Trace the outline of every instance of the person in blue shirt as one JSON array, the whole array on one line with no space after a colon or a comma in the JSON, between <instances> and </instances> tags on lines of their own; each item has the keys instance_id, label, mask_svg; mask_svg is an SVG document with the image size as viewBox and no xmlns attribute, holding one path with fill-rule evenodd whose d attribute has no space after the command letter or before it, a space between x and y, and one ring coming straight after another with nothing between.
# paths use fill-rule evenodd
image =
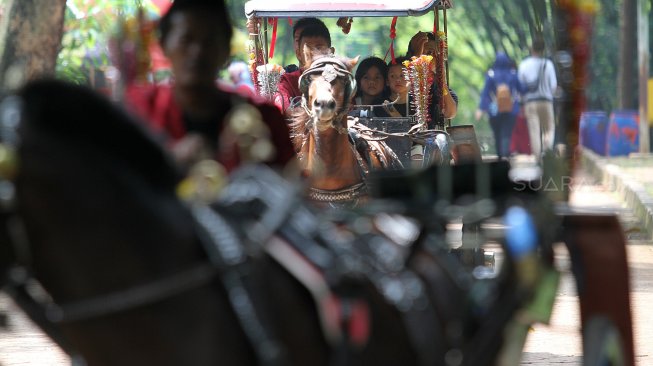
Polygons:
<instances>
[{"instance_id":1,"label":"person in blue shirt","mask_svg":"<svg viewBox=\"0 0 653 366\"><path fill-rule=\"evenodd\" d=\"M498 158L502 158L510 156L510 147L511 139L517 116L520 108L519 97L523 90L522 86L519 80L515 64L504 52L498 52L493 65L488 71L485 78L485 83L481 93L480 103L475 115L477 122L486 113L489 117L489 122L494 136Z\"/></svg>"}]
</instances>

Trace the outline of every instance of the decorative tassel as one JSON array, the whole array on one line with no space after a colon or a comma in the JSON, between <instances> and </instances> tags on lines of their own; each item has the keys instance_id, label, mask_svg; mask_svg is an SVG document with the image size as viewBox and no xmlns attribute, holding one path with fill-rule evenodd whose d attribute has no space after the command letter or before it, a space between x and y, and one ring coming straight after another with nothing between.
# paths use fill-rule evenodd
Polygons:
<instances>
[{"instance_id":1,"label":"decorative tassel","mask_svg":"<svg viewBox=\"0 0 653 366\"><path fill-rule=\"evenodd\" d=\"M149 51L150 45L154 38L154 28L151 22L146 21L142 8L139 8L136 16L125 18L119 18L116 30L110 39L109 43L111 63L120 71L120 75L122 82L126 85L136 82L146 82L151 69L151 61Z\"/></svg>"},{"instance_id":2,"label":"decorative tassel","mask_svg":"<svg viewBox=\"0 0 653 366\"><path fill-rule=\"evenodd\" d=\"M248 61L250 73L255 90L258 95L262 95L260 93L258 79L258 73L257 66L264 64L263 48L261 43L260 34L260 23L254 18L248 19L247 27L249 32L249 38L246 44L248 52L249 61Z\"/></svg>"},{"instance_id":3,"label":"decorative tassel","mask_svg":"<svg viewBox=\"0 0 653 366\"><path fill-rule=\"evenodd\" d=\"M257 88L260 95L267 98L271 100L276 90L281 77L286 71L280 65L274 64L268 64L256 67L258 78L258 83Z\"/></svg>"},{"instance_id":4,"label":"decorative tassel","mask_svg":"<svg viewBox=\"0 0 653 366\"><path fill-rule=\"evenodd\" d=\"M448 90L449 89L445 90L446 80L446 63L448 59L448 48L446 34L442 31L438 31L437 35L438 37L438 48L436 69L437 85L436 92L441 93L439 96L439 105L440 111L444 110L444 96L449 95Z\"/></svg>"},{"instance_id":5,"label":"decorative tassel","mask_svg":"<svg viewBox=\"0 0 653 366\"><path fill-rule=\"evenodd\" d=\"M410 83L410 87L409 92L412 97L412 104L415 110L421 129L425 129L430 119L430 113L431 95L430 90L434 80L430 67L433 57L428 55L424 55L417 57L414 56L410 61L404 61L403 65L406 66L404 73L405 80Z\"/></svg>"},{"instance_id":6,"label":"decorative tassel","mask_svg":"<svg viewBox=\"0 0 653 366\"><path fill-rule=\"evenodd\" d=\"M390 34L389 36L391 40L390 46L384 57L384 61L386 60L389 53L390 53L391 57L391 64L394 65L396 64L396 60L394 48L394 43L396 36L396 25L398 17L396 15L392 20L390 30Z\"/></svg>"}]
</instances>

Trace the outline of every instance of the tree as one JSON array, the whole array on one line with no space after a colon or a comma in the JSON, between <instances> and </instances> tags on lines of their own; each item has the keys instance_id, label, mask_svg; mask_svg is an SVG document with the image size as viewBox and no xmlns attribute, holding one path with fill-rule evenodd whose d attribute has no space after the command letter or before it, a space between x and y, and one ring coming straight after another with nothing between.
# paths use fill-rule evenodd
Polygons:
<instances>
[{"instance_id":1,"label":"tree","mask_svg":"<svg viewBox=\"0 0 653 366\"><path fill-rule=\"evenodd\" d=\"M618 61L619 55L614 51L619 49L619 5L615 2L611 0L600 0L600 10L596 15L594 20L592 37L591 42L591 58L588 72L589 78L589 83L585 90L586 103L588 110L598 110L609 111L613 109L617 106L617 93L616 93Z\"/></svg>"},{"instance_id":2,"label":"tree","mask_svg":"<svg viewBox=\"0 0 653 366\"><path fill-rule=\"evenodd\" d=\"M147 0L68 0L66 8L64 26L65 31L61 43L61 50L58 56L57 65L57 76L72 82L93 85L94 73L109 65L108 49L107 45L110 37L115 34L117 26L120 20L135 16L140 6L145 9L148 19L154 18L157 9L151 1Z\"/></svg>"},{"instance_id":3,"label":"tree","mask_svg":"<svg viewBox=\"0 0 653 366\"><path fill-rule=\"evenodd\" d=\"M3 15L0 21L0 88L5 90L17 88L27 81L40 77L54 75L56 62L59 51L63 29L64 12L67 0L51 0L47 1L35 0L6 0L4 4Z\"/></svg>"},{"instance_id":4,"label":"tree","mask_svg":"<svg viewBox=\"0 0 653 366\"><path fill-rule=\"evenodd\" d=\"M620 26L619 59L619 71L617 92L619 105L619 108L626 109L634 109L637 103L636 98L637 66L637 0L623 0L620 13Z\"/></svg>"}]
</instances>

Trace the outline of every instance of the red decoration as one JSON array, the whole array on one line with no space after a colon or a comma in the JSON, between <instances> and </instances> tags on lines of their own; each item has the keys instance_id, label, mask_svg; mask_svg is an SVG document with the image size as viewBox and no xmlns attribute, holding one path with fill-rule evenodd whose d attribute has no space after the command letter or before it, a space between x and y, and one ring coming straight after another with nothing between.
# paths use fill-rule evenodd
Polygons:
<instances>
[{"instance_id":1,"label":"red decoration","mask_svg":"<svg viewBox=\"0 0 653 366\"><path fill-rule=\"evenodd\" d=\"M396 61L394 49L394 43L396 36L396 25L398 17L396 16L394 17L393 17L390 29L390 37L391 41L389 49L384 58L384 62L387 57L389 51L390 52L391 58L391 62L393 65L396 64Z\"/></svg>"},{"instance_id":2,"label":"red decoration","mask_svg":"<svg viewBox=\"0 0 653 366\"><path fill-rule=\"evenodd\" d=\"M278 18L273 18L269 21L272 23L273 27L272 38L271 38L269 54L269 58L273 58L274 54L277 36L277 32Z\"/></svg>"},{"instance_id":3,"label":"red decoration","mask_svg":"<svg viewBox=\"0 0 653 366\"><path fill-rule=\"evenodd\" d=\"M151 0L154 5L156 6L159 11L159 14L165 14L171 6L173 1L169 0Z\"/></svg>"}]
</instances>

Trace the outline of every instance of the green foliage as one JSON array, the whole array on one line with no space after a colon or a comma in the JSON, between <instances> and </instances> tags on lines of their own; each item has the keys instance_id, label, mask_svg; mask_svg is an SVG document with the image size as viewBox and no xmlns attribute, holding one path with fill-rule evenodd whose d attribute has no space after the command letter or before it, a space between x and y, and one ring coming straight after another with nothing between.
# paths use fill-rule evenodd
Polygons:
<instances>
[{"instance_id":1,"label":"green foliage","mask_svg":"<svg viewBox=\"0 0 653 366\"><path fill-rule=\"evenodd\" d=\"M551 16L554 0L507 0L481 1L457 0L447 14L449 52L450 84L460 97L459 112L453 123L458 124L472 123L486 71L492 63L497 51L504 51L517 62L528 55L528 48L534 35L543 35L549 51L555 49ZM132 15L136 12L138 0L69 0L64 35L57 70L60 76L78 82L87 82L90 65L101 68L108 64L106 44L118 14ZM590 83L587 89L588 108L610 110L616 103L615 89L617 69L617 54L619 14L618 10L619 2L599 0L602 6L594 25ZM331 31L333 44L338 53L351 57L384 56L390 44L389 31L391 18L355 18L350 35L344 35L336 25L336 19L323 19ZM225 0L235 29L232 47L232 58L244 61L248 60L246 45L248 35L245 27L244 0ZM410 38L419 30L431 30L433 26L433 13L418 17L398 18L395 51L397 55L404 55ZM297 63L293 48L292 27L287 19L279 19L275 57L270 61L282 65ZM478 134L489 134L487 123L483 121L477 124ZM148 9L152 6L149 0L143 0L142 4ZM268 40L272 32L271 25L268 29ZM95 52L96 57L87 57Z\"/></svg>"},{"instance_id":2,"label":"green foliage","mask_svg":"<svg viewBox=\"0 0 653 366\"><path fill-rule=\"evenodd\" d=\"M469 124L474 122L473 115L479 100L480 91L483 85L485 72L492 63L497 51L503 50L517 62L527 55L533 34L544 36L550 50L554 48L551 13L552 0L506 0L484 1L457 0L453 2L455 7L447 12L449 55L449 83L459 96L459 108L457 117L453 120L453 124ZM336 52L351 57L358 55L365 57L372 55L384 56L390 44L389 33L391 18L355 18L350 35L344 35L335 24L336 19L324 19L331 32ZM398 55L405 54L410 38L419 30L428 31L433 29L434 17L432 12L420 17L398 18L394 52ZM283 65L296 62L292 47L291 28L285 20L280 20L278 34L276 55L272 61ZM227 0L236 28L244 32L245 26L244 6L245 0ZM476 130L482 140L492 135L486 121L482 121L476 124ZM246 60L246 51L234 53L235 58Z\"/></svg>"},{"instance_id":3,"label":"green foliage","mask_svg":"<svg viewBox=\"0 0 653 366\"><path fill-rule=\"evenodd\" d=\"M90 70L101 69L109 64L107 42L113 31L118 17L135 15L138 7L142 6L147 10L152 10L153 6L149 0L97 0L93 1L81 0L68 0L66 9L64 25L64 34L62 38L61 50L58 56L56 71L59 78L82 84L90 83Z\"/></svg>"},{"instance_id":4,"label":"green foliage","mask_svg":"<svg viewBox=\"0 0 653 366\"><path fill-rule=\"evenodd\" d=\"M591 53L591 59L588 72L590 80L585 92L587 105L587 110L600 110L610 112L617 104L617 88L619 37L619 2L607 0L600 0L601 7L595 18L593 28Z\"/></svg>"}]
</instances>

